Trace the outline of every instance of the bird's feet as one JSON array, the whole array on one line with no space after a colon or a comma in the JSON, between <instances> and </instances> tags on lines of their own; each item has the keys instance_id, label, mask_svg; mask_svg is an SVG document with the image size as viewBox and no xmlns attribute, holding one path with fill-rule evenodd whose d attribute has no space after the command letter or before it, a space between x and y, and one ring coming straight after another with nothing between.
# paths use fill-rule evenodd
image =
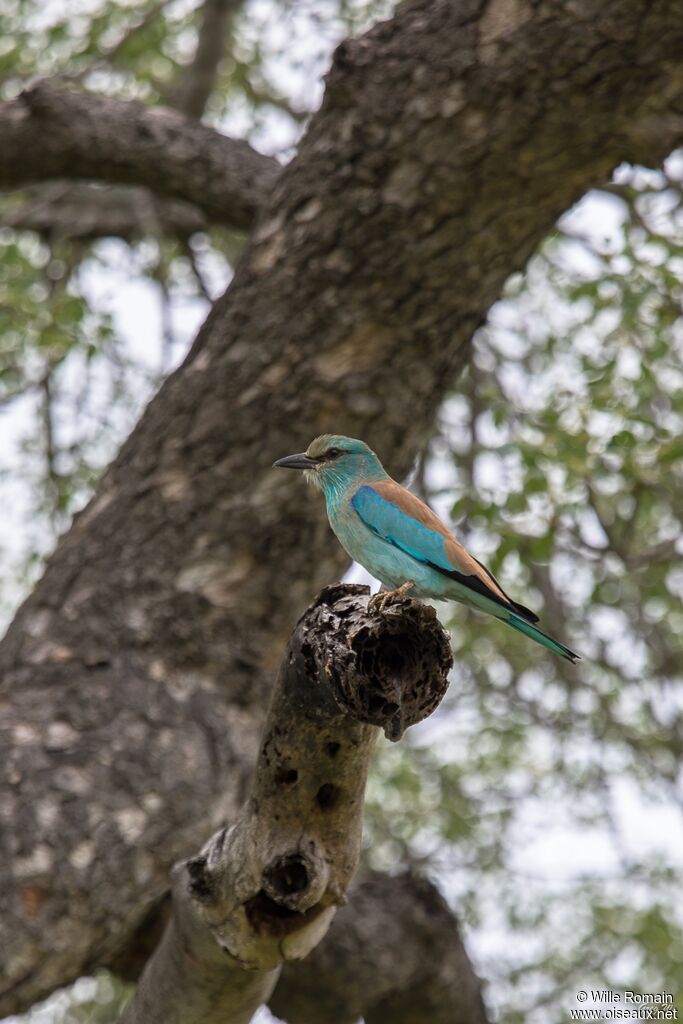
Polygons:
<instances>
[{"instance_id":1,"label":"bird's feet","mask_svg":"<svg viewBox=\"0 0 683 1024\"><path fill-rule=\"evenodd\" d=\"M394 590L379 592L369 599L368 610L372 612L383 612L385 606L388 601L404 595L415 586L415 580L408 580Z\"/></svg>"}]
</instances>

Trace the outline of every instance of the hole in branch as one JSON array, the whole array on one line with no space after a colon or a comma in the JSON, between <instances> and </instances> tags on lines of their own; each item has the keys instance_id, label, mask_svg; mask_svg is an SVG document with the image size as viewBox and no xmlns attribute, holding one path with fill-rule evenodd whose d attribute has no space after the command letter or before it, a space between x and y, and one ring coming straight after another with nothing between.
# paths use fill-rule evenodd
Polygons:
<instances>
[{"instance_id":1,"label":"hole in branch","mask_svg":"<svg viewBox=\"0 0 683 1024\"><path fill-rule=\"evenodd\" d=\"M278 786L287 786L292 785L298 781L298 772L294 769L288 769L281 767L276 770L275 775L275 781Z\"/></svg>"},{"instance_id":2,"label":"hole in branch","mask_svg":"<svg viewBox=\"0 0 683 1024\"><path fill-rule=\"evenodd\" d=\"M201 902L207 902L213 897L213 885L212 880L207 870L207 860L206 856L200 856L187 861L186 866L189 877L189 888L192 896Z\"/></svg>"},{"instance_id":3,"label":"hole in branch","mask_svg":"<svg viewBox=\"0 0 683 1024\"><path fill-rule=\"evenodd\" d=\"M318 916L324 908L320 903L304 912L299 912L283 906L272 899L262 890L256 896L247 901L244 905L245 912L250 925L257 934L272 937L281 937L296 931L308 924Z\"/></svg>"},{"instance_id":4,"label":"hole in branch","mask_svg":"<svg viewBox=\"0 0 683 1024\"><path fill-rule=\"evenodd\" d=\"M331 741L326 744L326 752L330 758L335 758L339 751L341 747L340 743L335 741Z\"/></svg>"},{"instance_id":5,"label":"hole in branch","mask_svg":"<svg viewBox=\"0 0 683 1024\"><path fill-rule=\"evenodd\" d=\"M316 795L316 802L319 808L324 812L332 810L338 803L341 793L340 789L332 783L325 783L319 789Z\"/></svg>"},{"instance_id":6,"label":"hole in branch","mask_svg":"<svg viewBox=\"0 0 683 1024\"><path fill-rule=\"evenodd\" d=\"M309 876L307 867L302 857L296 854L276 859L263 870L263 879L270 893L286 897L303 892L309 884Z\"/></svg>"},{"instance_id":7,"label":"hole in branch","mask_svg":"<svg viewBox=\"0 0 683 1024\"><path fill-rule=\"evenodd\" d=\"M415 661L415 644L410 642L410 638L403 634L396 634L383 645L379 654L383 669L386 673L399 675Z\"/></svg>"}]
</instances>

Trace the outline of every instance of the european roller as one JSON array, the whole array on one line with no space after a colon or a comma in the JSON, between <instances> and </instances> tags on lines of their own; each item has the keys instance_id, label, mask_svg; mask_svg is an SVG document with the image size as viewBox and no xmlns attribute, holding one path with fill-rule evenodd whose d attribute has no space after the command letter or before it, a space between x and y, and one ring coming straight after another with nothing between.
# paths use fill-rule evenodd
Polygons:
<instances>
[{"instance_id":1,"label":"european roller","mask_svg":"<svg viewBox=\"0 0 683 1024\"><path fill-rule=\"evenodd\" d=\"M363 441L340 435L322 435L312 441L306 452L281 458L274 463L275 467L303 470L307 480L323 489L330 526L347 553L392 591L441 600L455 600L493 616L529 637L540 645L574 663L580 657L537 627L538 617L527 608L511 599L484 565L471 555L433 511L417 497L390 477L373 451ZM388 595L378 595L377 606L382 607Z\"/></svg>"}]
</instances>

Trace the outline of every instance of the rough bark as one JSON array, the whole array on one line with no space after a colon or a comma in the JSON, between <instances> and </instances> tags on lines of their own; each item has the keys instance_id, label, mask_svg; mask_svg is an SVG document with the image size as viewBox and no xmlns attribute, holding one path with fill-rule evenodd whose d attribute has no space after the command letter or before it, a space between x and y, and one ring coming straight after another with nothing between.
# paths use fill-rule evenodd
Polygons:
<instances>
[{"instance_id":1,"label":"rough bark","mask_svg":"<svg viewBox=\"0 0 683 1024\"><path fill-rule=\"evenodd\" d=\"M456 918L432 884L411 874L383 875L375 873L352 886L348 904L338 910L327 935L313 953L301 963L284 965L275 990L268 1003L275 1015L291 1024L344 1024L360 1018L392 1024L485 1024L486 1014L482 1004L480 984L461 941ZM162 935L170 913L170 897L159 904L126 948L125 956L108 965L128 982L136 982Z\"/></svg>"},{"instance_id":2,"label":"rough bark","mask_svg":"<svg viewBox=\"0 0 683 1024\"><path fill-rule=\"evenodd\" d=\"M327 587L297 624L283 658L266 721L251 794L236 820L216 833L197 856L175 867L172 919L163 940L147 967L124 1019L125 1024L147 1024L194 1021L245 1024L272 991L280 964L304 958L322 939L355 874L360 852L363 798L368 768L379 726L394 737L432 711L445 693L452 661L448 637L432 609L413 601L395 600L379 613L367 611L368 587Z\"/></svg>"},{"instance_id":3,"label":"rough bark","mask_svg":"<svg viewBox=\"0 0 683 1024\"><path fill-rule=\"evenodd\" d=\"M257 152L246 141L230 139L168 107L146 107L140 103L74 91L46 80L22 93L19 97L0 105L0 188L9 189L49 179L75 179L146 186L161 197L172 197L194 205L213 222L240 228L248 228L269 194L280 170L278 162Z\"/></svg>"},{"instance_id":4,"label":"rough bark","mask_svg":"<svg viewBox=\"0 0 683 1024\"><path fill-rule=\"evenodd\" d=\"M399 876L372 875L353 888L349 905L339 910L325 939L303 963L287 964L268 1003L275 1015L291 1024L355 1024L362 1017L367 1024L487 1024L479 984L459 935L457 923L442 897L428 881L406 874Z\"/></svg>"},{"instance_id":5,"label":"rough bark","mask_svg":"<svg viewBox=\"0 0 683 1024\"><path fill-rule=\"evenodd\" d=\"M143 237L163 234L186 241L195 232L207 230L208 220L199 208L181 200L155 198L149 190L138 187L105 187L68 181L50 181L31 188L0 215L0 224L20 230L36 231L51 241L66 239L90 241L111 235L132 243ZM168 105L193 119L201 118L214 89L234 17L241 6L241 0L206 0L201 10L197 43L192 60L179 77L169 97ZM113 62L123 44L159 15L164 5L153 7L104 57ZM237 205L237 228L247 227L256 211L254 191L258 186L251 181L245 203ZM227 216L235 210L234 197L229 194ZM75 131L81 131L83 126L76 124Z\"/></svg>"},{"instance_id":6,"label":"rough bark","mask_svg":"<svg viewBox=\"0 0 683 1024\"><path fill-rule=\"evenodd\" d=\"M0 652L4 673L2 726L16 742L2 788L3 838L0 891L11 896L0 922L12 950L4 1010L27 1003L123 945L162 890L170 863L192 851L197 836L234 814L255 751L270 675L293 620L315 590L341 570L345 559L328 531L318 496L270 471L272 457L300 449L315 433L331 429L366 438L397 477L404 474L427 437L442 398L465 356L467 343L512 271L521 267L561 212L623 159L658 162L681 137L683 3L645 0L555 2L407 0L392 19L337 50L325 97L295 158L274 187L228 293L216 303L184 366L168 380L51 560L42 581L18 614Z\"/></svg>"}]
</instances>

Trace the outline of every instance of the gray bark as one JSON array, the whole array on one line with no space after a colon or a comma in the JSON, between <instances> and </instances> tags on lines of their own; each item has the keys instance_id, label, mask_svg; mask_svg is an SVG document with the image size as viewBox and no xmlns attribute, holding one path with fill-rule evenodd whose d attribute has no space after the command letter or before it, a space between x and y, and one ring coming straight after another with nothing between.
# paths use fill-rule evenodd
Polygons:
<instances>
[{"instance_id":1,"label":"gray bark","mask_svg":"<svg viewBox=\"0 0 683 1024\"><path fill-rule=\"evenodd\" d=\"M209 221L198 207L182 200L156 198L147 189L136 187L98 187L83 182L75 184L67 180L33 186L22 199L14 201L7 211L0 215L0 224L20 230L34 230L52 241L67 239L89 241L113 235L130 243L151 235L164 234L184 240L193 234L207 229ZM169 98L169 105L193 119L201 118L215 86L235 15L241 6L241 0L206 0L201 10L197 44L192 60L180 76ZM227 221L240 228L246 227L265 198L271 179L280 170L264 157L257 180L252 180L254 154L249 150L244 176L232 174L231 191L225 196ZM130 31L134 33L151 18L158 15L160 9L156 8ZM76 134L84 131L84 124L77 120L68 129ZM235 204L235 193L246 185L247 189ZM104 166L104 180L109 181L109 168ZM116 57L116 50L108 54L109 59ZM8 158L15 164L16 152ZM239 160L239 149L232 159ZM129 107L131 119L136 111Z\"/></svg>"},{"instance_id":2,"label":"gray bark","mask_svg":"<svg viewBox=\"0 0 683 1024\"><path fill-rule=\"evenodd\" d=\"M485 1024L487 1018L481 996L481 988L461 940L456 919L434 886L427 880L407 873L389 876L375 873L352 885L348 904L338 909L327 935L304 961L284 964L268 1004L278 1017L292 1024L351 1024L362 1016L366 1021L399 1024ZM110 965L114 971L127 980L135 982L162 935L170 913L170 899L160 902L126 948L125 955Z\"/></svg>"},{"instance_id":3,"label":"gray bark","mask_svg":"<svg viewBox=\"0 0 683 1024\"><path fill-rule=\"evenodd\" d=\"M132 243L145 238L163 235L186 240L196 233L208 230L209 222L197 207L180 200L156 198L148 189L121 186L95 185L65 181L53 181L23 190L21 197L14 196L11 204L0 215L0 225L18 230L36 231L52 242L71 240L87 242L111 235Z\"/></svg>"},{"instance_id":4,"label":"gray bark","mask_svg":"<svg viewBox=\"0 0 683 1024\"><path fill-rule=\"evenodd\" d=\"M339 905L346 902L348 888L357 868L360 851L363 799L368 767L379 725L394 738L437 706L446 689L452 661L448 637L431 608L406 599L392 600L381 613L367 611L367 587L327 587L299 622L286 650L270 704L251 793L237 819L214 835L198 856L175 867L172 921L144 973L124 1019L125 1024L185 1024L190 1021L245 1024L273 990L280 964L305 958L324 936Z\"/></svg>"},{"instance_id":5,"label":"gray bark","mask_svg":"<svg viewBox=\"0 0 683 1024\"><path fill-rule=\"evenodd\" d=\"M326 938L303 962L285 965L274 992L267 1003L276 1015L291 1024L355 1024L361 1017L369 1024L487 1024L479 985L461 941L456 920L443 899L429 882L407 874L391 877L374 874L353 888L349 904L338 911Z\"/></svg>"},{"instance_id":6,"label":"gray bark","mask_svg":"<svg viewBox=\"0 0 683 1024\"><path fill-rule=\"evenodd\" d=\"M171 108L145 106L140 103L78 92L47 81L26 90L16 99L0 104L0 188L9 189L55 178L103 181L119 184L144 185L161 197L171 197L194 205L212 221L240 228L248 228L269 194L280 170L278 162L255 151L246 141L230 139Z\"/></svg>"},{"instance_id":7,"label":"gray bark","mask_svg":"<svg viewBox=\"0 0 683 1024\"><path fill-rule=\"evenodd\" d=\"M428 436L440 403L465 357L468 341L513 270L521 268L562 211L622 160L660 161L681 138L683 4L656 0L527 4L522 0L407 0L392 19L337 50L324 101L294 160L275 183L230 289L215 305L184 366L168 380L51 560L41 583L20 611L0 650L3 671L1 745L14 750L3 767L0 941L9 951L2 1011L25 1005L124 948L165 886L168 868L237 810L255 754L270 678L293 620L317 589L343 569L345 558L329 533L318 496L269 470L273 457L300 449L315 433L331 429L366 438L401 478ZM163 192L190 198L177 168ZM39 174L26 155L22 174ZM198 135L192 163L201 165Z\"/></svg>"}]
</instances>

